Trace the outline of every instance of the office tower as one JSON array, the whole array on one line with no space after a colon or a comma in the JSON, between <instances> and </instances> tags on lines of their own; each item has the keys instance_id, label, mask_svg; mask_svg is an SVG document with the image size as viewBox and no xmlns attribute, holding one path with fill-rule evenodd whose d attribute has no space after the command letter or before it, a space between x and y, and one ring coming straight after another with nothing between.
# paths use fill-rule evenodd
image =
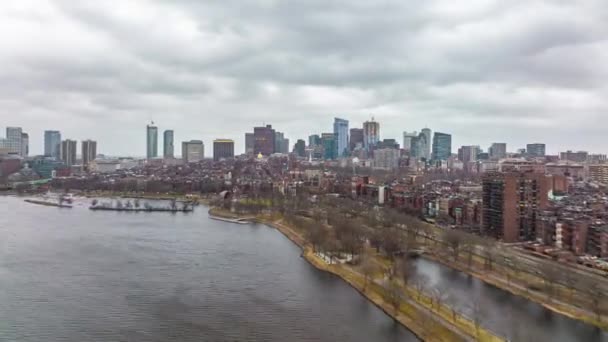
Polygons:
<instances>
[{"instance_id":1,"label":"office tower","mask_svg":"<svg viewBox=\"0 0 608 342\"><path fill-rule=\"evenodd\" d=\"M195 163L200 161L204 159L204 143L200 140L191 140L189 141L182 142L182 158L185 163Z\"/></svg>"},{"instance_id":2,"label":"office tower","mask_svg":"<svg viewBox=\"0 0 608 342\"><path fill-rule=\"evenodd\" d=\"M88 168L89 164L96 159L97 151L97 142L92 140L85 140L81 142L82 159L82 163L85 168Z\"/></svg>"},{"instance_id":3,"label":"office tower","mask_svg":"<svg viewBox=\"0 0 608 342\"><path fill-rule=\"evenodd\" d=\"M245 153L249 155L254 153L255 140L254 133L245 133Z\"/></svg>"},{"instance_id":4,"label":"office tower","mask_svg":"<svg viewBox=\"0 0 608 342\"><path fill-rule=\"evenodd\" d=\"M451 155L451 144L452 138L450 134L435 132L433 137L432 156L432 160L447 160Z\"/></svg>"},{"instance_id":5,"label":"office tower","mask_svg":"<svg viewBox=\"0 0 608 342\"><path fill-rule=\"evenodd\" d=\"M147 139L146 143L147 149L147 159L157 158L158 156L158 129L152 121L151 125L147 125Z\"/></svg>"},{"instance_id":6,"label":"office tower","mask_svg":"<svg viewBox=\"0 0 608 342\"><path fill-rule=\"evenodd\" d=\"M229 139L216 139L213 143L213 157L214 161L218 161L222 159L234 158L234 141Z\"/></svg>"},{"instance_id":7,"label":"office tower","mask_svg":"<svg viewBox=\"0 0 608 342\"><path fill-rule=\"evenodd\" d=\"M44 133L44 155L52 158L59 159L60 154L61 136L61 132L54 130L46 130Z\"/></svg>"},{"instance_id":8,"label":"office tower","mask_svg":"<svg viewBox=\"0 0 608 342\"><path fill-rule=\"evenodd\" d=\"M369 151L379 142L379 134L380 128L379 123L374 121L374 118L371 119L373 120L364 122L363 126L364 142L364 148Z\"/></svg>"},{"instance_id":9,"label":"office tower","mask_svg":"<svg viewBox=\"0 0 608 342\"><path fill-rule=\"evenodd\" d=\"M306 149L305 142L303 139L298 139L294 146L293 152L296 153L297 156L301 157L305 157L306 156L305 147Z\"/></svg>"},{"instance_id":10,"label":"office tower","mask_svg":"<svg viewBox=\"0 0 608 342\"><path fill-rule=\"evenodd\" d=\"M589 176L592 181L606 185L608 185L608 164L594 164L588 166L589 170Z\"/></svg>"},{"instance_id":11,"label":"office tower","mask_svg":"<svg viewBox=\"0 0 608 342\"><path fill-rule=\"evenodd\" d=\"M379 149L389 148L392 149L399 149L399 145L396 140L396 139L391 138L389 139L384 139L381 141L377 143L376 148Z\"/></svg>"},{"instance_id":12,"label":"office tower","mask_svg":"<svg viewBox=\"0 0 608 342\"><path fill-rule=\"evenodd\" d=\"M400 151L398 149L390 148L383 148L374 150L374 167L377 168L389 170L398 168L399 164L400 155Z\"/></svg>"},{"instance_id":13,"label":"office tower","mask_svg":"<svg viewBox=\"0 0 608 342\"><path fill-rule=\"evenodd\" d=\"M410 151L411 149L412 143L412 139L416 138L418 134L415 130L414 132L403 132L403 143L402 148L406 151Z\"/></svg>"},{"instance_id":14,"label":"office tower","mask_svg":"<svg viewBox=\"0 0 608 342\"><path fill-rule=\"evenodd\" d=\"M254 154L258 154L260 153L265 156L272 155L275 151L275 131L270 124L263 127L254 127Z\"/></svg>"},{"instance_id":15,"label":"office tower","mask_svg":"<svg viewBox=\"0 0 608 342\"><path fill-rule=\"evenodd\" d=\"M411 141L410 157L427 160L426 154L427 148L431 143L427 138L427 134L421 132L416 138L412 138Z\"/></svg>"},{"instance_id":16,"label":"office tower","mask_svg":"<svg viewBox=\"0 0 608 342\"><path fill-rule=\"evenodd\" d=\"M463 146L459 149L458 154L458 160L462 161L464 163L477 161L478 157L478 154L480 150L480 147L476 145L472 146Z\"/></svg>"},{"instance_id":17,"label":"office tower","mask_svg":"<svg viewBox=\"0 0 608 342\"><path fill-rule=\"evenodd\" d=\"M350 130L349 145L350 151L363 148L364 144L364 136L363 129L361 128L352 128Z\"/></svg>"},{"instance_id":18,"label":"office tower","mask_svg":"<svg viewBox=\"0 0 608 342\"><path fill-rule=\"evenodd\" d=\"M329 160L333 160L337 158L338 156L337 143L337 139L335 134L333 133L322 133L321 138L324 151L324 159Z\"/></svg>"},{"instance_id":19,"label":"office tower","mask_svg":"<svg viewBox=\"0 0 608 342\"><path fill-rule=\"evenodd\" d=\"M23 133L21 127L6 127L6 138L1 141L0 146L6 153L14 155L19 155L21 156L23 152L22 147L22 135Z\"/></svg>"},{"instance_id":20,"label":"office tower","mask_svg":"<svg viewBox=\"0 0 608 342\"><path fill-rule=\"evenodd\" d=\"M502 159L506 158L507 154L507 148L506 143L493 143L489 149L488 151L490 158L495 160Z\"/></svg>"},{"instance_id":21,"label":"office tower","mask_svg":"<svg viewBox=\"0 0 608 342\"><path fill-rule=\"evenodd\" d=\"M536 238L537 215L548 206L549 181L543 173L521 172L512 172L508 173L490 172L483 176L483 186L482 233L501 239L505 242L530 241Z\"/></svg>"},{"instance_id":22,"label":"office tower","mask_svg":"<svg viewBox=\"0 0 608 342\"><path fill-rule=\"evenodd\" d=\"M286 139L283 132L279 132L275 131L274 147L274 151L275 153L279 153L288 154L289 152L289 139Z\"/></svg>"},{"instance_id":23,"label":"office tower","mask_svg":"<svg viewBox=\"0 0 608 342\"><path fill-rule=\"evenodd\" d=\"M349 121L344 119L338 118L334 118L333 130L337 140L337 144L338 156L344 156L348 155L349 149Z\"/></svg>"},{"instance_id":24,"label":"office tower","mask_svg":"<svg viewBox=\"0 0 608 342\"><path fill-rule=\"evenodd\" d=\"M68 139L61 141L60 158L64 163L67 167L74 165L76 161L77 141Z\"/></svg>"},{"instance_id":25,"label":"office tower","mask_svg":"<svg viewBox=\"0 0 608 342\"><path fill-rule=\"evenodd\" d=\"M309 147L313 148L322 144L321 142L321 138L318 134L314 134L309 136Z\"/></svg>"},{"instance_id":26,"label":"office tower","mask_svg":"<svg viewBox=\"0 0 608 342\"><path fill-rule=\"evenodd\" d=\"M431 147L432 141L432 132L429 128L425 128L421 130L421 135L422 133L425 137L424 142L426 143L421 147L423 147L423 151L422 149L423 156L426 160L430 160L432 156L431 157L432 145Z\"/></svg>"},{"instance_id":27,"label":"office tower","mask_svg":"<svg viewBox=\"0 0 608 342\"><path fill-rule=\"evenodd\" d=\"M163 133L163 158L168 158L166 159L174 158L174 131L172 130L165 130Z\"/></svg>"},{"instance_id":28,"label":"office tower","mask_svg":"<svg viewBox=\"0 0 608 342\"><path fill-rule=\"evenodd\" d=\"M533 157L545 157L546 153L546 145L541 143L535 143L531 144L527 144L526 148L526 152L528 156Z\"/></svg>"},{"instance_id":29,"label":"office tower","mask_svg":"<svg viewBox=\"0 0 608 342\"><path fill-rule=\"evenodd\" d=\"M29 135L26 133L22 133L21 138L21 156L25 158L26 157L29 155Z\"/></svg>"},{"instance_id":30,"label":"office tower","mask_svg":"<svg viewBox=\"0 0 608 342\"><path fill-rule=\"evenodd\" d=\"M584 151L573 152L573 151L568 150L568 151L560 153L560 160L574 162L579 163L583 163L587 161L588 157L588 152Z\"/></svg>"}]
</instances>

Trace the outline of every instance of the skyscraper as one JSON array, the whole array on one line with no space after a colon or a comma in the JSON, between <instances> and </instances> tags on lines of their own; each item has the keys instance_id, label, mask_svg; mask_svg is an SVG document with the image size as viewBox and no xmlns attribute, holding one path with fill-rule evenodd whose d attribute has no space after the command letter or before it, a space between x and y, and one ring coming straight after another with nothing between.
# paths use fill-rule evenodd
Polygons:
<instances>
[{"instance_id":1,"label":"skyscraper","mask_svg":"<svg viewBox=\"0 0 608 342\"><path fill-rule=\"evenodd\" d=\"M85 140L81 142L82 159L82 163L85 169L88 168L89 164L94 160L96 159L97 151L96 146L97 148L97 142L92 140Z\"/></svg>"},{"instance_id":2,"label":"skyscraper","mask_svg":"<svg viewBox=\"0 0 608 342\"><path fill-rule=\"evenodd\" d=\"M451 146L451 142L452 138L450 134L435 132L433 137L432 156L432 160L447 160L451 155L452 151Z\"/></svg>"},{"instance_id":3,"label":"skyscraper","mask_svg":"<svg viewBox=\"0 0 608 342\"><path fill-rule=\"evenodd\" d=\"M275 152L275 131L270 124L263 127L254 127L254 154L258 154L261 153L262 155L269 156Z\"/></svg>"},{"instance_id":4,"label":"skyscraper","mask_svg":"<svg viewBox=\"0 0 608 342\"><path fill-rule=\"evenodd\" d=\"M147 139L146 143L147 147L147 159L157 158L158 156L158 129L152 121L151 125L147 125Z\"/></svg>"},{"instance_id":5,"label":"skyscraper","mask_svg":"<svg viewBox=\"0 0 608 342\"><path fill-rule=\"evenodd\" d=\"M361 128L354 128L350 129L350 135L349 139L350 151L352 151L358 148L363 148L364 144L364 136L363 129Z\"/></svg>"},{"instance_id":6,"label":"skyscraper","mask_svg":"<svg viewBox=\"0 0 608 342\"><path fill-rule=\"evenodd\" d=\"M412 146L412 139L416 138L418 135L419 134L415 131L413 132L409 132L405 131L404 133L403 131L403 143L402 148L406 151L410 151Z\"/></svg>"},{"instance_id":7,"label":"skyscraper","mask_svg":"<svg viewBox=\"0 0 608 342\"><path fill-rule=\"evenodd\" d=\"M302 139L298 139L294 146L293 152L297 154L300 157L305 157L306 155L305 149L306 147L305 141Z\"/></svg>"},{"instance_id":8,"label":"skyscraper","mask_svg":"<svg viewBox=\"0 0 608 342\"><path fill-rule=\"evenodd\" d=\"M274 148L274 153L281 153L285 154L289 153L289 139L284 138L284 133L282 132L275 131Z\"/></svg>"},{"instance_id":9,"label":"skyscraper","mask_svg":"<svg viewBox=\"0 0 608 342\"><path fill-rule=\"evenodd\" d=\"M324 152L324 159L329 160L333 160L337 158L338 157L337 142L336 135L333 133L322 133L321 138L322 143Z\"/></svg>"},{"instance_id":10,"label":"skyscraper","mask_svg":"<svg viewBox=\"0 0 608 342\"><path fill-rule=\"evenodd\" d=\"M479 150L480 152L480 147L478 146L462 146L458 151L458 159L464 163L477 161L478 155Z\"/></svg>"},{"instance_id":11,"label":"skyscraper","mask_svg":"<svg viewBox=\"0 0 608 342\"><path fill-rule=\"evenodd\" d=\"M214 161L218 161L221 159L234 158L234 141L229 139L216 139L213 143L213 157Z\"/></svg>"},{"instance_id":12,"label":"skyscraper","mask_svg":"<svg viewBox=\"0 0 608 342\"><path fill-rule=\"evenodd\" d=\"M254 150L255 140L254 133L246 133L245 136L245 153L248 154L254 154Z\"/></svg>"},{"instance_id":13,"label":"skyscraper","mask_svg":"<svg viewBox=\"0 0 608 342\"><path fill-rule=\"evenodd\" d=\"M21 127L6 127L6 139L2 139L2 149L6 150L8 154L18 155L22 156L23 151L22 148L22 135L23 133Z\"/></svg>"},{"instance_id":14,"label":"skyscraper","mask_svg":"<svg viewBox=\"0 0 608 342\"><path fill-rule=\"evenodd\" d=\"M60 158L64 163L65 165L70 166L75 165L76 161L77 141L73 140L67 139L61 142L60 154Z\"/></svg>"},{"instance_id":15,"label":"skyscraper","mask_svg":"<svg viewBox=\"0 0 608 342\"><path fill-rule=\"evenodd\" d=\"M423 147L422 153L423 151L423 156L426 160L430 160L431 158L431 154L432 146L431 148L432 138L432 133L431 129L427 128L422 128L421 132L425 137L425 144L421 147Z\"/></svg>"},{"instance_id":16,"label":"skyscraper","mask_svg":"<svg viewBox=\"0 0 608 342\"><path fill-rule=\"evenodd\" d=\"M422 132L416 137L411 139L410 157L417 159L423 159L428 160L426 151L428 150L428 146L432 143L427 139L427 134Z\"/></svg>"},{"instance_id":17,"label":"skyscraper","mask_svg":"<svg viewBox=\"0 0 608 342\"><path fill-rule=\"evenodd\" d=\"M533 157L545 157L546 151L546 145L541 143L535 143L531 144L527 144L526 148L526 152L528 156Z\"/></svg>"},{"instance_id":18,"label":"skyscraper","mask_svg":"<svg viewBox=\"0 0 608 342\"><path fill-rule=\"evenodd\" d=\"M26 133L22 133L21 138L21 156L25 158L26 157L29 155L29 135Z\"/></svg>"},{"instance_id":19,"label":"skyscraper","mask_svg":"<svg viewBox=\"0 0 608 342\"><path fill-rule=\"evenodd\" d=\"M490 158L495 160L502 159L506 158L507 154L507 144L505 143L493 143L489 149L488 151Z\"/></svg>"},{"instance_id":20,"label":"skyscraper","mask_svg":"<svg viewBox=\"0 0 608 342\"><path fill-rule=\"evenodd\" d=\"M44 133L44 155L53 158L58 159L60 155L61 135L60 131L52 130L46 130Z\"/></svg>"},{"instance_id":21,"label":"skyscraper","mask_svg":"<svg viewBox=\"0 0 608 342\"><path fill-rule=\"evenodd\" d=\"M482 233L501 239L505 242L529 241L536 239L536 227L538 214L545 209L548 203L549 182L544 173L520 172L504 173L493 172L484 174L483 181Z\"/></svg>"},{"instance_id":22,"label":"skyscraper","mask_svg":"<svg viewBox=\"0 0 608 342\"><path fill-rule=\"evenodd\" d=\"M377 168L389 170L397 168L399 167L400 152L398 149L390 148L382 148L374 151L374 167Z\"/></svg>"},{"instance_id":23,"label":"skyscraper","mask_svg":"<svg viewBox=\"0 0 608 342\"><path fill-rule=\"evenodd\" d=\"M193 163L198 162L204 159L204 143L200 140L191 140L189 141L182 142L182 158L185 163Z\"/></svg>"},{"instance_id":24,"label":"skyscraper","mask_svg":"<svg viewBox=\"0 0 608 342\"><path fill-rule=\"evenodd\" d=\"M172 130L165 130L163 133L163 158L174 158L174 131Z\"/></svg>"},{"instance_id":25,"label":"skyscraper","mask_svg":"<svg viewBox=\"0 0 608 342\"><path fill-rule=\"evenodd\" d=\"M334 118L333 130L337 140L337 146L338 156L344 156L348 154L349 146L349 128L348 130L349 125L349 121L344 119L338 118Z\"/></svg>"},{"instance_id":26,"label":"skyscraper","mask_svg":"<svg viewBox=\"0 0 608 342\"><path fill-rule=\"evenodd\" d=\"M313 147L321 145L321 138L318 134L314 134L309 136L309 147L313 148Z\"/></svg>"},{"instance_id":27,"label":"skyscraper","mask_svg":"<svg viewBox=\"0 0 608 342\"><path fill-rule=\"evenodd\" d=\"M373 120L364 122L363 126L364 142L364 149L368 150L372 149L379 141L380 127L379 123L374 121L374 118L371 119Z\"/></svg>"}]
</instances>

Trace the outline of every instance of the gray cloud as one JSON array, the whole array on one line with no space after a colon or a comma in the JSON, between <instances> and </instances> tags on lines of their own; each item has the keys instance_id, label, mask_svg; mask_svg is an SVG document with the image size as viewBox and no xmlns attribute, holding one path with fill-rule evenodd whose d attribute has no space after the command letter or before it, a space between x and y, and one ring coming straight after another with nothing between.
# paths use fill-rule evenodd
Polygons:
<instances>
[{"instance_id":1,"label":"gray cloud","mask_svg":"<svg viewBox=\"0 0 608 342\"><path fill-rule=\"evenodd\" d=\"M567 148L605 151L607 146L596 123L606 120L608 89L604 84L608 76L608 7L603 0L510 2L485 0L467 1L466 5L451 1L292 1L262 0L255 2L227 1L56 1L46 4L31 0L0 5L0 63L0 116L7 125L19 125L29 132L32 152L41 152L43 129L61 129L65 137L97 139L101 153L144 155L146 121L154 119L162 129L175 129L177 140L203 139L208 146L214 138L227 137L237 140L237 151L243 150L243 134L256 124L271 123L293 140L330 129L334 115L348 118L355 127L373 115L381 122L382 136L399 138L403 130L418 130L424 126L454 134L454 144L489 144L493 141L507 141L512 150L528 142L545 141L551 153Z\"/></svg>"}]
</instances>

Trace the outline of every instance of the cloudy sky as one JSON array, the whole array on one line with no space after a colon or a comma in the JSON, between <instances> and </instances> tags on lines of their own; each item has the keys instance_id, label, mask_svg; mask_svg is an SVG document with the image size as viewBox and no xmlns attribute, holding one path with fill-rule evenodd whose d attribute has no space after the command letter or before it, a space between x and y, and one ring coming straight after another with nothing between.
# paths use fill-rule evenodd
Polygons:
<instances>
[{"instance_id":1,"label":"cloudy sky","mask_svg":"<svg viewBox=\"0 0 608 342\"><path fill-rule=\"evenodd\" d=\"M493 141L506 141L512 151L528 142L547 142L549 153L568 148L608 153L608 3L604 0L540 0L394 1L316 0L294 1L263 0L171 1L78 1L8 0L0 2L0 126L22 126L30 135L32 153L42 153L44 129L59 129L67 139L97 139L99 152L112 155L145 155L145 124L153 119L161 129L175 129L176 140L203 139L209 152L213 138L234 138L237 152L244 151L244 133L256 125L270 123L293 141L311 134L331 131L334 115L348 119L354 128L373 115L381 124L381 138L400 138L403 131L419 130L425 126L452 134L454 149L463 144L478 144L485 148Z\"/></svg>"}]
</instances>

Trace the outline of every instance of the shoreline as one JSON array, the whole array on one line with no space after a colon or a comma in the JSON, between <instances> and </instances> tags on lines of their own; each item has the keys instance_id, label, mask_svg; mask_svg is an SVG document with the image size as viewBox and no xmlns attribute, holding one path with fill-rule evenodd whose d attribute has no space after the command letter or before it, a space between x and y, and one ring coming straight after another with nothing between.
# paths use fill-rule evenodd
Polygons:
<instances>
[{"instance_id":1,"label":"shoreline","mask_svg":"<svg viewBox=\"0 0 608 342\"><path fill-rule=\"evenodd\" d=\"M503 341L503 339L492 334L484 328L480 328L480 339L447 320L436 312L420 303L412 304L404 300L397 313L378 291L369 290L371 288L381 288L374 280L368 285L368 291L361 283L363 279L356 280L360 275L346 267L328 264L318 256L314 252L306 240L297 232L286 224L265 217L256 219L255 222L263 224L278 231L302 250L301 257L317 270L329 273L343 281L392 319L406 328L422 341ZM211 208L208 213L211 215L238 218L239 214L227 213L221 209ZM432 316L432 327L420 323L425 321ZM423 317L412 317L408 314L422 315Z\"/></svg>"},{"instance_id":2,"label":"shoreline","mask_svg":"<svg viewBox=\"0 0 608 342\"><path fill-rule=\"evenodd\" d=\"M498 279L495 277L489 277L482 274L475 270L472 270L460 265L451 263L444 260L433 255L427 254L422 254L421 257L438 263L448 268L456 270L472 277L488 285L494 286L499 289L510 293L515 296L523 298L539 305L550 311L576 321L591 325L605 331L608 331L608 321L606 324L604 321L600 322L588 316L579 316L567 310L559 308L554 304L548 303L542 299L540 294L536 295L532 295L529 291L522 290L514 286L509 285L504 279Z\"/></svg>"}]
</instances>

